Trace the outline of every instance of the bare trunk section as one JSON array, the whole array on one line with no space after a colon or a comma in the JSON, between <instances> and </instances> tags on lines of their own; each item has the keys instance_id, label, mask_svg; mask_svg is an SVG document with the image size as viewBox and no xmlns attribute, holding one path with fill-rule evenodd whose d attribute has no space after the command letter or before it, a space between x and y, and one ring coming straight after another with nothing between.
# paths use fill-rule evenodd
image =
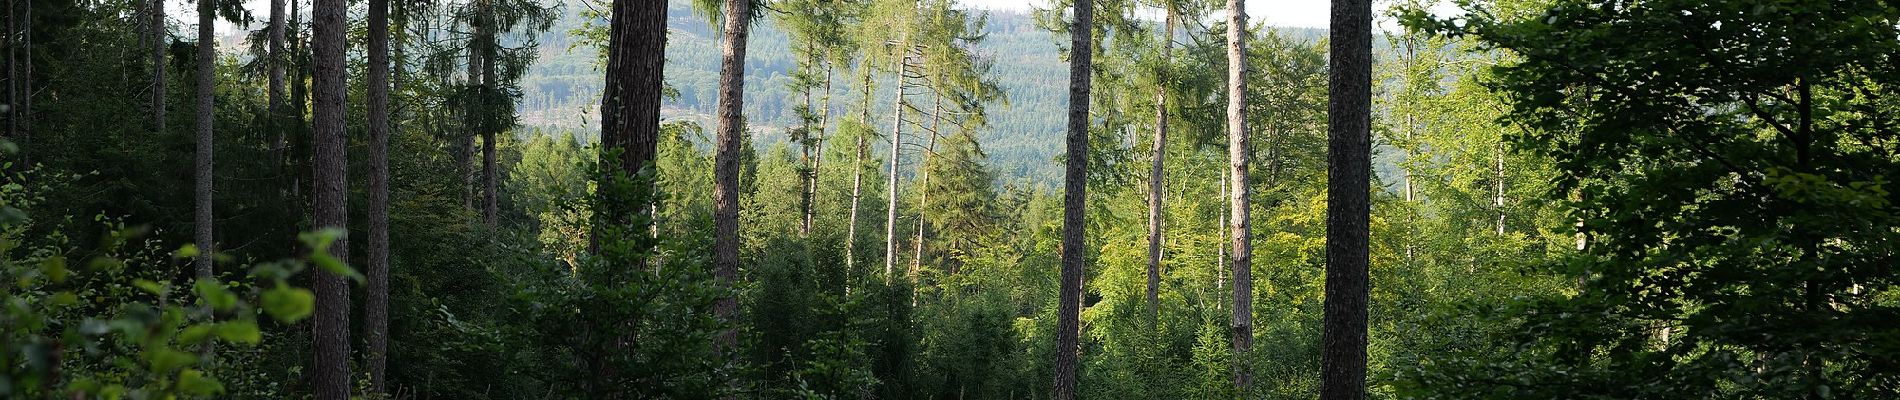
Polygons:
<instances>
[{"instance_id":1,"label":"bare trunk section","mask_svg":"<svg viewBox=\"0 0 1900 400\"><path fill-rule=\"evenodd\" d=\"M364 312L368 367L371 380L370 393L386 393L387 381L386 373L388 332L389 238L389 180L388 149L390 133L390 70L389 47L390 37L388 16L389 0L368 0L368 76L369 162L367 274L366 303Z\"/></svg>"},{"instance_id":2,"label":"bare trunk section","mask_svg":"<svg viewBox=\"0 0 1900 400\"><path fill-rule=\"evenodd\" d=\"M851 190L847 232L845 240L845 257L847 274L856 272L855 267L855 251L857 239L859 208L861 203L863 178L863 167L864 161L867 156L867 141L862 131L855 135L855 157L853 165L853 181ZM870 67L861 61L860 69L861 77L861 98L862 104L860 122L868 125L870 120L871 96L873 91Z\"/></svg>"},{"instance_id":3,"label":"bare trunk section","mask_svg":"<svg viewBox=\"0 0 1900 400\"><path fill-rule=\"evenodd\" d=\"M285 0L270 0L269 20L267 29L269 58L267 62L269 67L268 99L266 111L266 122L274 137L271 147L272 165L281 165L287 143L286 128L283 124L284 102L286 79L285 63L288 57L285 53Z\"/></svg>"},{"instance_id":4,"label":"bare trunk section","mask_svg":"<svg viewBox=\"0 0 1900 400\"><path fill-rule=\"evenodd\" d=\"M153 37L153 45L151 57L153 65L153 96L151 100L154 114L154 122L155 132L161 135L167 131L166 125L167 115L166 105L167 93L167 61L166 52L169 42L169 37L166 26L163 0L150 0L151 4L150 27Z\"/></svg>"},{"instance_id":5,"label":"bare trunk section","mask_svg":"<svg viewBox=\"0 0 1900 400\"><path fill-rule=\"evenodd\" d=\"M738 278L739 248L739 156L741 140L744 130L741 124L744 64L751 16L752 0L725 0L722 46L722 63L720 79L720 93L717 103L717 143L715 147L715 164L714 219L715 225L714 274L723 286L730 288L736 286ZM736 323L739 309L736 297L728 294L716 304L715 311L720 320L729 325ZM716 342L722 354L731 354L737 350L737 331L729 328L720 334Z\"/></svg>"},{"instance_id":6,"label":"bare trunk section","mask_svg":"<svg viewBox=\"0 0 1900 400\"><path fill-rule=\"evenodd\" d=\"M1073 13L1074 23L1069 27L1071 38L1069 100L1066 141L1066 167L1064 187L1064 214L1062 235L1060 284L1053 392L1053 398L1060 400L1075 399L1077 392L1077 372L1079 365L1079 317L1086 261L1085 240L1086 185L1089 148L1089 115L1093 46L1092 1L1075 1Z\"/></svg>"},{"instance_id":7,"label":"bare trunk section","mask_svg":"<svg viewBox=\"0 0 1900 400\"><path fill-rule=\"evenodd\" d=\"M801 93L805 115L800 115L802 126L800 136L795 138L799 143L801 154L800 164L803 170L800 174L800 210L801 216L798 228L799 238L808 238L811 229L817 178L817 170L812 167L815 144L812 131L816 114L813 108L811 87L801 85ZM807 62L800 70L807 70L818 62L814 42L807 42Z\"/></svg>"},{"instance_id":8,"label":"bare trunk section","mask_svg":"<svg viewBox=\"0 0 1900 400\"><path fill-rule=\"evenodd\" d=\"M917 305L915 286L919 284L921 263L927 227L925 223L924 212L928 209L929 187L929 173L924 167L933 154L935 145L939 135L937 130L940 126L942 109L942 95L937 95L934 101L932 115L932 123L929 134L930 138L917 168L919 179L919 198L917 214L917 225L913 247L913 258L910 265L909 272L912 285L912 306Z\"/></svg>"},{"instance_id":9,"label":"bare trunk section","mask_svg":"<svg viewBox=\"0 0 1900 400\"><path fill-rule=\"evenodd\" d=\"M345 127L347 24L345 17L347 5L345 0L315 0L312 41L316 63L313 83L315 107L313 141L316 168L315 225L320 228L347 232L347 141ZM312 382L318 400L345 400L351 396L352 378L350 363L350 289L345 277L319 272L316 287L317 302L315 315L316 347ZM328 249L338 260L349 260L347 238L339 238Z\"/></svg>"},{"instance_id":10,"label":"bare trunk section","mask_svg":"<svg viewBox=\"0 0 1900 400\"><path fill-rule=\"evenodd\" d=\"M614 21L610 28L608 61L605 90L602 100L602 141L606 148L619 150L617 172L632 178L652 163L657 152L664 59L652 54L663 54L665 45L665 3L636 0L614 0L612 9ZM596 216L609 223L624 223L632 221L633 215ZM629 213L650 212L650 207L638 204L625 207ZM622 266L635 269L640 266Z\"/></svg>"},{"instance_id":11,"label":"bare trunk section","mask_svg":"<svg viewBox=\"0 0 1900 400\"><path fill-rule=\"evenodd\" d=\"M496 125L494 115L503 112L496 107L513 105L497 103L494 98L498 97L497 54L499 44L496 39L497 29L493 26L495 10L489 0L480 2L483 14L477 36L481 39L483 57L481 86L482 115L478 119L483 122L479 125L483 137L482 150L483 163L482 168L484 210L483 213L484 221L490 230L498 229L498 217L499 205L498 193L497 136L504 127Z\"/></svg>"},{"instance_id":12,"label":"bare trunk section","mask_svg":"<svg viewBox=\"0 0 1900 400\"><path fill-rule=\"evenodd\" d=\"M900 53L896 70L897 80L894 90L893 117L887 175L887 213L885 245L885 283L890 283L894 274L894 267L896 259L896 244L895 239L897 220L898 172L901 156L902 135L905 87L909 63L910 51L907 39L900 39L897 43Z\"/></svg>"},{"instance_id":13,"label":"bare trunk section","mask_svg":"<svg viewBox=\"0 0 1900 400\"><path fill-rule=\"evenodd\" d=\"M1494 197L1493 205L1496 210L1495 230L1497 235L1504 235L1506 231L1506 212L1505 207L1506 173L1504 166L1504 144L1501 138L1494 147Z\"/></svg>"},{"instance_id":14,"label":"bare trunk section","mask_svg":"<svg viewBox=\"0 0 1900 400\"><path fill-rule=\"evenodd\" d=\"M199 0L199 21L197 47L196 96L196 139L194 189L195 204L194 211L196 229L195 240L200 251L194 262L198 276L202 278L210 278L214 271L212 252L216 251L213 222L213 177L214 149L213 124L214 106L213 95L215 87L215 33L214 29L215 7L213 0Z\"/></svg>"},{"instance_id":15,"label":"bare trunk section","mask_svg":"<svg viewBox=\"0 0 1900 400\"><path fill-rule=\"evenodd\" d=\"M1243 397L1249 397L1253 383L1250 356L1253 338L1252 307L1250 195L1249 174L1250 150L1244 113L1246 106L1246 84L1245 41L1247 33L1244 0L1228 0L1228 99L1227 120L1228 124L1230 197L1231 263L1233 281L1232 342L1234 353L1235 385Z\"/></svg>"},{"instance_id":16,"label":"bare trunk section","mask_svg":"<svg viewBox=\"0 0 1900 400\"><path fill-rule=\"evenodd\" d=\"M1163 227L1164 220L1162 209L1164 190L1164 166L1168 121L1166 102L1167 63L1171 62L1173 43L1173 37L1176 21L1174 8L1170 4L1165 11L1161 59L1164 65L1159 72L1155 97L1155 127L1153 137L1148 199L1148 258L1146 299L1151 326L1158 324L1159 307L1158 296L1162 255Z\"/></svg>"},{"instance_id":17,"label":"bare trunk section","mask_svg":"<svg viewBox=\"0 0 1900 400\"><path fill-rule=\"evenodd\" d=\"M1323 320L1320 398L1326 400L1360 400L1366 397L1366 374L1369 218L1370 206L1371 0L1334 1L1331 7L1328 162L1327 259Z\"/></svg>"}]
</instances>

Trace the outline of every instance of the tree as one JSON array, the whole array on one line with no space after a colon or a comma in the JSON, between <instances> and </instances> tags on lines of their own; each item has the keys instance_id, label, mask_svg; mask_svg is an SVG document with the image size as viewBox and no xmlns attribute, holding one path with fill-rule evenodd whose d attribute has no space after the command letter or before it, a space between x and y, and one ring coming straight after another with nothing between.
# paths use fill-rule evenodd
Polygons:
<instances>
[{"instance_id":1,"label":"tree","mask_svg":"<svg viewBox=\"0 0 1900 400\"><path fill-rule=\"evenodd\" d=\"M345 132L345 60L347 49L346 33L347 29L345 0L314 0L312 47L315 61L313 83L315 113L313 139L315 167L315 225L322 229L347 231L347 140ZM345 400L351 395L350 338L350 288L344 277L326 273L317 278L315 362L311 380L319 400ZM348 260L347 238L339 238L329 249L336 260Z\"/></svg>"},{"instance_id":2,"label":"tree","mask_svg":"<svg viewBox=\"0 0 1900 400\"><path fill-rule=\"evenodd\" d=\"M739 261L739 160L744 129L742 117L744 66L750 24L755 15L752 10L753 0L725 0L722 19L724 23L721 40L722 55L716 131L714 193L714 273L724 286L731 288L737 286ZM738 319L738 298L728 295L716 305L715 310L721 321L732 323ZM737 350L737 330L729 329L721 333L717 341L725 351Z\"/></svg>"},{"instance_id":3,"label":"tree","mask_svg":"<svg viewBox=\"0 0 1900 400\"><path fill-rule=\"evenodd\" d=\"M1320 398L1330 400L1356 400L1365 398L1370 196L1370 171L1371 6L1369 0L1334 1L1331 11L1330 67L1328 117L1328 168L1325 302L1324 306L1321 365Z\"/></svg>"},{"instance_id":4,"label":"tree","mask_svg":"<svg viewBox=\"0 0 1900 400\"><path fill-rule=\"evenodd\" d=\"M606 90L602 100L602 133L603 150L617 151L618 170L604 172L624 175L629 178L640 176L641 171L653 163L660 134L660 108L664 58L650 56L664 53L666 41L666 9L664 3L633 0L614 0L607 57ZM596 215L609 223L625 224L632 215ZM638 204L629 204L630 212L643 212L648 208Z\"/></svg>"},{"instance_id":5,"label":"tree","mask_svg":"<svg viewBox=\"0 0 1900 400\"><path fill-rule=\"evenodd\" d=\"M1878 2L1805 2L1766 4L1740 1L1662 1L1587 7L1561 0L1547 5L1473 4L1456 20L1439 20L1417 10L1405 13L1409 25L1480 41L1484 50L1508 51L1517 58L1495 68L1487 84L1507 105L1500 121L1524 129L1510 138L1517 152L1553 158L1558 174L1545 199L1561 202L1576 225L1580 253L1542 263L1539 269L1576 278L1575 292L1542 293L1501 305L1502 315L1487 315L1505 331L1493 338L1518 351L1507 354L1461 353L1405 381L1406 393L1435 398L1527 398L1585 392L1615 398L1885 398L1900 395L1893 369L1900 331L1880 322L1896 314L1895 292L1892 195L1882 184L1896 167L1890 122L1900 110L1882 91L1900 80L1891 67L1900 12Z\"/></svg>"},{"instance_id":6,"label":"tree","mask_svg":"<svg viewBox=\"0 0 1900 400\"><path fill-rule=\"evenodd\" d=\"M1085 238L1086 186L1088 180L1090 83L1093 51L1093 13L1092 0L1075 0L1072 14L1070 58L1069 100L1066 141L1066 167L1064 186L1060 281L1053 395L1057 400L1068 400L1076 397L1080 326L1079 315L1086 260Z\"/></svg>"},{"instance_id":7,"label":"tree","mask_svg":"<svg viewBox=\"0 0 1900 400\"><path fill-rule=\"evenodd\" d=\"M209 278L213 275L213 254L217 250L214 239L213 192L213 126L216 52L214 23L216 16L216 0L200 0L198 10L199 23L197 44L196 97L196 151L194 189L195 205L194 210L196 230L195 240L201 251L195 261L198 277Z\"/></svg>"},{"instance_id":8,"label":"tree","mask_svg":"<svg viewBox=\"0 0 1900 400\"><path fill-rule=\"evenodd\" d=\"M1253 378L1249 360L1253 339L1252 306L1252 245L1250 208L1249 201L1252 190L1249 180L1249 160L1251 156L1244 115L1246 108L1246 65L1244 44L1248 31L1243 0L1229 0L1227 25L1228 95L1227 121L1229 160L1228 177L1230 181L1229 214L1231 249L1229 261L1233 283L1232 340L1236 389L1245 396L1251 391Z\"/></svg>"},{"instance_id":9,"label":"tree","mask_svg":"<svg viewBox=\"0 0 1900 400\"><path fill-rule=\"evenodd\" d=\"M160 0L147 0L150 4L150 34L153 42L151 56L153 79L152 109L153 109L154 132L162 134L166 131L167 84L166 80L167 70L167 59L166 54L170 41L164 9L164 2Z\"/></svg>"},{"instance_id":10,"label":"tree","mask_svg":"<svg viewBox=\"0 0 1900 400\"><path fill-rule=\"evenodd\" d=\"M285 65L289 58L285 53L286 30L285 23L285 0L270 0L269 20L267 29L269 81L267 111L267 126L275 132L271 156L274 163L281 163L284 150L287 144L287 127L283 126L284 101L286 78Z\"/></svg>"},{"instance_id":11,"label":"tree","mask_svg":"<svg viewBox=\"0 0 1900 400\"><path fill-rule=\"evenodd\" d=\"M387 361L389 282L389 170L388 149L391 132L389 104L391 90L389 48L390 39L389 0L369 0L368 5L368 84L369 151L368 226L367 262L368 278L365 311L370 391L374 393L385 393L387 384L385 370Z\"/></svg>"},{"instance_id":12,"label":"tree","mask_svg":"<svg viewBox=\"0 0 1900 400\"><path fill-rule=\"evenodd\" d=\"M1147 304L1150 319L1158 322L1160 278L1164 218L1162 208L1164 190L1163 171L1167 139L1168 123L1167 99L1169 72L1176 26L1176 6L1172 0L1163 0L1164 18L1160 40L1162 48L1156 69L1155 118L1149 179L1148 208L1148 233Z\"/></svg>"}]
</instances>

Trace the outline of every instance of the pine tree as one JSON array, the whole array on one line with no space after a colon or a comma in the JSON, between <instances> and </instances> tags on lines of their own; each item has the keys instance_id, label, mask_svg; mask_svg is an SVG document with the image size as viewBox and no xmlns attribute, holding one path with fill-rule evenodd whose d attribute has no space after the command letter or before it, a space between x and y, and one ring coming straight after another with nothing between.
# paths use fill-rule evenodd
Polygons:
<instances>
[{"instance_id":1,"label":"pine tree","mask_svg":"<svg viewBox=\"0 0 1900 400\"><path fill-rule=\"evenodd\" d=\"M315 226L345 233L348 218L346 197L347 163L344 104L347 87L345 81L346 33L347 29L345 0L316 0L313 4L313 36L311 40L315 62L313 82L314 125L313 140L315 167ZM320 272L317 279L315 365L312 370L312 382L318 400L345 400L351 396L350 337L350 289L344 276ZM327 248L337 260L349 260L347 239L339 237Z\"/></svg>"},{"instance_id":2,"label":"pine tree","mask_svg":"<svg viewBox=\"0 0 1900 400\"><path fill-rule=\"evenodd\" d=\"M386 393L387 381L386 373L388 340L389 266L389 188L390 184L388 149L391 132L390 121L390 68L389 49L390 37L388 12L390 0L368 0L368 74L369 162L367 272L365 325L371 393Z\"/></svg>"},{"instance_id":3,"label":"pine tree","mask_svg":"<svg viewBox=\"0 0 1900 400\"><path fill-rule=\"evenodd\" d=\"M1229 157L1228 179L1230 179L1229 206L1231 251L1229 260L1233 282L1232 339L1236 389L1245 396L1250 395L1254 383L1250 361L1253 337L1252 304L1252 238L1251 233L1249 167L1251 152L1244 113L1247 107L1245 42L1248 31L1243 0L1228 0L1227 36L1228 84L1227 133Z\"/></svg>"},{"instance_id":4,"label":"pine tree","mask_svg":"<svg viewBox=\"0 0 1900 400\"><path fill-rule=\"evenodd\" d=\"M1093 24L1093 8L1090 0L1076 0L1073 7L1073 24L1068 28L1071 36L1069 100L1066 141L1066 170L1064 182L1064 215L1062 229L1061 264L1053 396L1059 400L1069 400L1076 398L1080 326L1079 319L1081 297L1086 261L1085 237L1086 185L1088 180L1090 83L1094 48L1092 44Z\"/></svg>"},{"instance_id":5,"label":"pine tree","mask_svg":"<svg viewBox=\"0 0 1900 400\"><path fill-rule=\"evenodd\" d=\"M1370 188L1371 5L1369 0L1335 1L1331 8L1328 125L1328 169L1325 303L1323 314L1320 398L1328 400L1357 400L1366 398L1366 371Z\"/></svg>"}]
</instances>

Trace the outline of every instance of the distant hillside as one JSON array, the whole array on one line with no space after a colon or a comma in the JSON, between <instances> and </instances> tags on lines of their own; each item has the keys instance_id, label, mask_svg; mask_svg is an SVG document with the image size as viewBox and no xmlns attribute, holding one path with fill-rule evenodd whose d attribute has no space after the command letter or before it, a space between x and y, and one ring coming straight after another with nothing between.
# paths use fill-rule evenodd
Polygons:
<instances>
[{"instance_id":1,"label":"distant hillside","mask_svg":"<svg viewBox=\"0 0 1900 400\"><path fill-rule=\"evenodd\" d=\"M1058 183L1062 169L1053 160L1060 153L1067 95L1067 65L1059 58L1055 34L1037 28L1028 13L991 12L986 26L987 38L979 47L979 55L996 58L993 76L1007 93L1009 105L991 107L990 126L977 136L991 158L990 167L1005 181L1026 179L1045 184ZM572 130L590 138L597 129L598 97L603 85L596 48L577 45L571 33L590 22L583 14L587 6L568 2L554 28L540 38L541 58L522 81L523 97L520 104L523 126ZM710 128L716 99L720 52L713 28L684 1L670 0L666 82L679 91L680 97L665 104L662 117L667 120L695 120ZM800 99L787 88L795 61L791 59L787 36L776 28L769 15L752 30L748 50L744 113L751 124L755 143L765 146L783 141L785 127L796 122L791 106ZM843 113L859 100L856 86L848 83L848 73L841 71L833 93L834 113ZM891 98L883 89L874 97L874 115L890 116ZM1293 33L1299 37L1318 39L1324 31L1300 29ZM874 121L888 130L888 116ZM879 86L888 88L888 76Z\"/></svg>"}]
</instances>

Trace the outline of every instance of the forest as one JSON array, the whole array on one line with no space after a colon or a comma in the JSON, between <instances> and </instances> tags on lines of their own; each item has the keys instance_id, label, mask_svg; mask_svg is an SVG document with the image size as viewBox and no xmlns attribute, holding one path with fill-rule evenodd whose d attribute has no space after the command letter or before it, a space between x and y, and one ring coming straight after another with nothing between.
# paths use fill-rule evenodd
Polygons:
<instances>
[{"instance_id":1,"label":"forest","mask_svg":"<svg viewBox=\"0 0 1900 400\"><path fill-rule=\"evenodd\" d=\"M627 399L1900 399L1900 195L1884 188L1900 163L1900 3L1888 0L1329 0L1328 29L1289 29L1251 21L1246 0L1044 0L1030 13L988 10L955 0L7 0L0 79L0 398Z\"/></svg>"}]
</instances>

